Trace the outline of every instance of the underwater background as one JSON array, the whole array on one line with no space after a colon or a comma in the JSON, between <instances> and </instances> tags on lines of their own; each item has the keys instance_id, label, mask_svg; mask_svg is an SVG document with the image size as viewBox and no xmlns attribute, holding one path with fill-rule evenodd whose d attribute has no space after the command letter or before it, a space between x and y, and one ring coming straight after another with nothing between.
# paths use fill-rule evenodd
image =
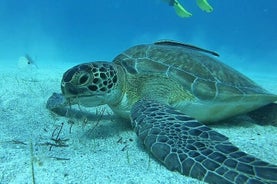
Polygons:
<instances>
[{"instance_id":1,"label":"underwater background","mask_svg":"<svg viewBox=\"0 0 277 184\"><path fill-rule=\"evenodd\" d=\"M0 62L2 67L15 64L20 56L30 55L40 67L55 65L61 63L79 63L97 60L106 60L111 61L116 55L135 44L148 43L163 39L169 39L192 44L197 46L216 51L221 55L220 60L245 73L256 72L276 75L277 66L276 62L277 54L277 26L276 22L277 14L276 8L277 4L276 0L234 0L230 1L214 0L209 1L215 10L211 13L206 13L197 7L195 0L179 0L193 16L189 18L180 18L171 6L160 0L43 0L0 0Z\"/></svg>"},{"instance_id":2,"label":"underwater background","mask_svg":"<svg viewBox=\"0 0 277 184\"><path fill-rule=\"evenodd\" d=\"M220 53L220 60L245 74L270 92L277 94L277 23L276 0L208 0L215 11L209 13L203 12L196 4L196 0L178 0L193 16L189 18L181 18L175 13L174 9L162 0L0 0L0 184L69 183L109 183L164 184L181 183L200 184L200 181L169 170L152 158L139 141L129 122L119 120L114 117L110 109L106 106L87 108L78 106L73 108L79 109L84 116L74 119L55 115L46 108L47 99L55 92L60 93L61 81L64 72L73 66L80 63L99 60L111 61L120 53L132 46L137 44L150 43L163 39L180 41ZM210 126L215 130L228 137L231 142L245 152L277 166L277 128L272 126L263 126L253 123L248 119L239 118L232 122L228 121L221 125L217 124ZM63 145L57 146L56 141L61 141ZM87 119L86 114L92 115L91 119ZM33 61L33 66L27 63ZM28 59L26 54L33 59ZM274 115L268 113L269 117Z\"/></svg>"}]
</instances>

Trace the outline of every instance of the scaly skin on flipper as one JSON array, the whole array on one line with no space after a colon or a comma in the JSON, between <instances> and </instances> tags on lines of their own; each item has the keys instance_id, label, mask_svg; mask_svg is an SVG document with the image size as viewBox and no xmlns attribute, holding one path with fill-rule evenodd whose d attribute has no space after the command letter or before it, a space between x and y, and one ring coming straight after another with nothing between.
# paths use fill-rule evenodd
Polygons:
<instances>
[{"instance_id":1,"label":"scaly skin on flipper","mask_svg":"<svg viewBox=\"0 0 277 184\"><path fill-rule=\"evenodd\" d=\"M170 107L151 100L141 100L135 104L131 112L132 126L134 127L137 134L142 140L147 149L170 170L177 171L185 175L202 180L208 183L222 184L243 183L255 184L272 183L277 183L277 166L264 162L239 150L238 148L228 141L228 138L220 134L194 119L179 112Z\"/></svg>"},{"instance_id":2,"label":"scaly skin on flipper","mask_svg":"<svg viewBox=\"0 0 277 184\"><path fill-rule=\"evenodd\" d=\"M102 61L79 64L65 72L61 83L61 87L66 103L64 103L63 97L55 96L49 99L49 109L58 107L60 111L60 103L72 105L76 104L91 107L107 104L117 115L132 120L134 128L148 149L171 170L177 170L183 174L200 179L210 183L235 183L240 184L242 180L251 183L277 183L276 172L276 167L244 153L230 143L226 137L212 130L202 123L214 122L252 111L277 100L277 96L268 92L243 75L214 58L218 53L190 45L175 42L167 41L153 44L145 44L132 47L119 55L111 62Z\"/></svg>"}]
</instances>

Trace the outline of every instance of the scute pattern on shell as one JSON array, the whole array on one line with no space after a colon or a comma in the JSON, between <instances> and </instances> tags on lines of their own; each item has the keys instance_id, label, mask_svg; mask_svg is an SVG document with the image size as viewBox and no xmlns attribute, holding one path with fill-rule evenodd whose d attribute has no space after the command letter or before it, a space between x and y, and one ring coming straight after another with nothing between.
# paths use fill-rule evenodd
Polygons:
<instances>
[{"instance_id":1,"label":"scute pattern on shell","mask_svg":"<svg viewBox=\"0 0 277 184\"><path fill-rule=\"evenodd\" d=\"M223 98L231 94L234 94L238 96L242 96L246 94L268 94L268 92L254 83L253 81L211 56L182 46L160 45L148 44L150 45L139 45L129 49L115 58L114 62L124 67L127 74L132 75L138 74L157 73L165 75L178 81L183 85L185 89L189 89L197 98L204 100L210 100L218 98Z\"/></svg>"}]
</instances>

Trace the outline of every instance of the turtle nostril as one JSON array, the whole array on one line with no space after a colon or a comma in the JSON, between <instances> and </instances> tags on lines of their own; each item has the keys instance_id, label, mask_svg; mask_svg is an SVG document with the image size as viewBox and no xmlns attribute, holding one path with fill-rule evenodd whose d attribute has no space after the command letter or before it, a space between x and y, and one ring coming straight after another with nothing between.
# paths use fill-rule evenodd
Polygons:
<instances>
[{"instance_id":1,"label":"turtle nostril","mask_svg":"<svg viewBox=\"0 0 277 184\"><path fill-rule=\"evenodd\" d=\"M82 75L84 76L81 76L79 80L79 84L85 84L88 80L89 77L86 75Z\"/></svg>"}]
</instances>

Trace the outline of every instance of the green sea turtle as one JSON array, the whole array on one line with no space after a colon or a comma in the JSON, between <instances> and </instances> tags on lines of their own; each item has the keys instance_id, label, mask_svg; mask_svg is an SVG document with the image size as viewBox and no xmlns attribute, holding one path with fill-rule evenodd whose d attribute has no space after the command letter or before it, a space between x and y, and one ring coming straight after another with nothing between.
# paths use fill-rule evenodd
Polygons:
<instances>
[{"instance_id":1,"label":"green sea turtle","mask_svg":"<svg viewBox=\"0 0 277 184\"><path fill-rule=\"evenodd\" d=\"M49 98L48 108L52 110L65 104L79 104L85 106L97 106L106 104L119 116L130 119L133 127L147 149L170 170L179 172L185 175L210 183L222 184L241 183L257 184L268 183L277 183L277 166L260 160L241 151L229 141L227 137L209 128L207 124L251 111L277 100L277 96L268 92L243 75L214 58L217 53L199 48L194 46L175 42L166 41L152 44L139 45L130 48L118 56L111 62L95 62L80 64L70 69L64 73L61 84L62 96L57 94Z\"/></svg>"}]
</instances>

